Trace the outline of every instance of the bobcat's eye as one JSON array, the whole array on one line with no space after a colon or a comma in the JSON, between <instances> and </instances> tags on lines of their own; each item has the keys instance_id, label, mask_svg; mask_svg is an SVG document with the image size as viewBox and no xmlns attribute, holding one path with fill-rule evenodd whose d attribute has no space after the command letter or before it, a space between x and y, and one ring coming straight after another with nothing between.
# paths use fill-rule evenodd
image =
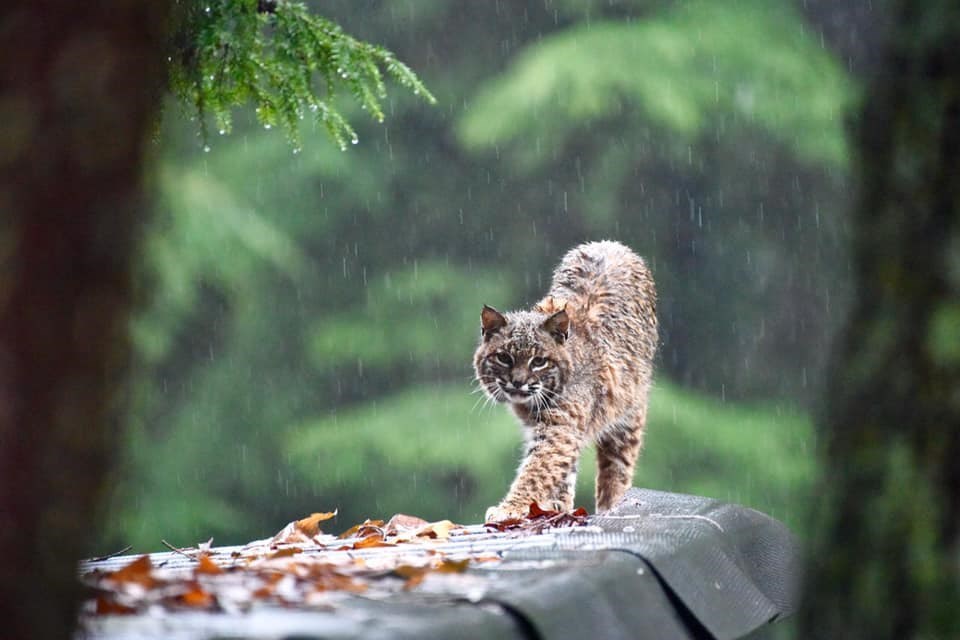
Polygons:
<instances>
[{"instance_id":1,"label":"bobcat's eye","mask_svg":"<svg viewBox=\"0 0 960 640\"><path fill-rule=\"evenodd\" d=\"M499 352L494 355L494 357L497 363L505 367L511 367L513 364L513 358L508 354L504 352Z\"/></svg>"},{"instance_id":2,"label":"bobcat's eye","mask_svg":"<svg viewBox=\"0 0 960 640\"><path fill-rule=\"evenodd\" d=\"M548 364L547 358L542 357L539 356L531 358L529 362L529 366L532 371L543 370Z\"/></svg>"}]
</instances>

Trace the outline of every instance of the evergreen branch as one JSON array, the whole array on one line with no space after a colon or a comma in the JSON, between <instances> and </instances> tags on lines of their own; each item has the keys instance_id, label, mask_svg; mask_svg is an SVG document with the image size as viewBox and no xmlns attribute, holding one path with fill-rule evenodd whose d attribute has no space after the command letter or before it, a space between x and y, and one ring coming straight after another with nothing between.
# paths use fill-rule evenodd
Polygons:
<instances>
[{"instance_id":1,"label":"evergreen branch","mask_svg":"<svg viewBox=\"0 0 960 640\"><path fill-rule=\"evenodd\" d=\"M334 105L336 97L345 91L378 122L385 120L382 102L387 96L384 74L433 105L437 101L413 71L384 48L355 39L330 20L311 14L303 3L284 0L212 0L202 5L186 3L177 19L169 58L171 91L184 103L191 105L198 115L204 147L208 141L207 119L212 116L221 135L232 131L232 110L252 101L259 121L267 128L275 126L282 129L297 150L300 145L300 121L312 112L342 150L357 139L356 132Z\"/></svg>"}]
</instances>

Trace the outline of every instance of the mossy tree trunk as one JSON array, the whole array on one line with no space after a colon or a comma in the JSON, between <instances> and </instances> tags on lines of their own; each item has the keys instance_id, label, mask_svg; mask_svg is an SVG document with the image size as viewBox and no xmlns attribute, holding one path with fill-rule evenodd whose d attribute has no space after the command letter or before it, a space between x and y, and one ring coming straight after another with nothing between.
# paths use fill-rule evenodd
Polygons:
<instances>
[{"instance_id":1,"label":"mossy tree trunk","mask_svg":"<svg viewBox=\"0 0 960 640\"><path fill-rule=\"evenodd\" d=\"M116 424L128 357L127 323L131 304L130 270L142 213L141 180L144 153L164 81L162 35L167 2L102 2L40 1L7 5L0 13L0 29L6 52L0 61L0 403L0 624L3 638L66 638L73 629L77 599L76 561L87 551L99 502L117 442Z\"/></svg>"},{"instance_id":2,"label":"mossy tree trunk","mask_svg":"<svg viewBox=\"0 0 960 640\"><path fill-rule=\"evenodd\" d=\"M867 89L856 131L858 198L855 214L854 247L856 300L830 369L822 438L826 461L800 625L802 638L960 638L960 298L960 4L954 0L896 3L884 60Z\"/></svg>"}]
</instances>

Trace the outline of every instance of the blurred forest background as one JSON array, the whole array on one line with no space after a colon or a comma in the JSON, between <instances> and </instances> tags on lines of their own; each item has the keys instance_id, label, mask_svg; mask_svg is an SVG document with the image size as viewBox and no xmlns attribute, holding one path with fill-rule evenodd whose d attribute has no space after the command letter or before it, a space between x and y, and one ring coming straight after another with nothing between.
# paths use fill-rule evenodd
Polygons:
<instances>
[{"instance_id":1,"label":"blurred forest background","mask_svg":"<svg viewBox=\"0 0 960 640\"><path fill-rule=\"evenodd\" d=\"M144 302L134 325L137 365L125 466L117 481L101 544L106 552L130 543L139 551L215 538L220 545L266 536L310 511L340 509L336 528L398 512L473 523L506 491L519 456L519 431L506 409L477 402L470 364L483 303L506 309L527 306L545 292L554 265L568 248L587 239L618 238L649 260L659 285L662 338L646 444L635 481L639 486L711 496L763 509L801 531L815 471L813 426L830 338L848 303L846 114L855 101L878 18L869 11L836 12L828 2L779 0L698 1L562 0L468 3L440 0L336 1L310 5L360 38L385 45L413 68L439 100L434 107L403 91L391 91L382 125L345 99L343 106L360 139L343 153L322 129L305 124L299 146L259 124L251 113L237 113L233 133L200 139L198 122L171 100L155 144L154 210L138 272ZM593 509L590 463L582 468L577 503Z\"/></svg>"}]
</instances>

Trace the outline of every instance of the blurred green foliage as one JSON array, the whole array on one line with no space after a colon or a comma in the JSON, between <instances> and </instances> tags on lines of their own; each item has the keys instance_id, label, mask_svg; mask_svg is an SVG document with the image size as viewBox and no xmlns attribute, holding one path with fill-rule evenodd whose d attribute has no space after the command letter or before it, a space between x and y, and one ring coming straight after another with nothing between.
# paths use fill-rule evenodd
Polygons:
<instances>
[{"instance_id":1,"label":"blurred green foliage","mask_svg":"<svg viewBox=\"0 0 960 640\"><path fill-rule=\"evenodd\" d=\"M686 2L664 8L642 21L606 21L581 24L551 36L519 55L504 74L483 86L458 126L462 140L472 149L518 141L514 156L522 166L540 163L559 152L571 131L612 116L630 114L643 124L671 131L679 143L687 145L723 118L751 122L793 149L801 159L843 166L847 159L841 119L851 95L850 83L837 61L801 25L801 20L790 3L753 0L732 4L720 2Z\"/></svg>"},{"instance_id":2,"label":"blurred green foliage","mask_svg":"<svg viewBox=\"0 0 960 640\"><path fill-rule=\"evenodd\" d=\"M235 111L232 134L201 137L194 122L167 108L156 159L155 197L138 280L143 306L134 326L138 363L123 474L118 477L103 552L131 542L140 550L159 548L160 537L184 545L215 536L219 544L263 537L303 512L340 507L343 529L359 519L400 512L473 521L505 491L515 467L520 435L505 409L479 410L468 386L481 305L508 309L528 305L546 291L555 262L575 243L606 237L619 238L650 260L658 285L662 340L648 438L636 483L665 490L694 492L750 504L798 526L813 465L806 411L814 411L824 355L846 299L845 220L846 153L839 121L856 88L789 2L549 2L479 3L330 1L321 13L365 41L380 43L412 66L439 99L436 108L405 91L384 100L385 124L361 116L359 105L342 106L360 141L345 154L331 144L323 122L303 120L298 148L262 122L253 109ZM580 504L592 505L592 472L587 462L581 474Z\"/></svg>"},{"instance_id":3,"label":"blurred green foliage","mask_svg":"<svg viewBox=\"0 0 960 640\"><path fill-rule=\"evenodd\" d=\"M336 314L318 325L311 342L313 359L319 370L360 362L365 367L389 369L437 369L454 371L463 367L463 356L475 346L477 334L476 300L506 300L512 298L509 277L490 270L467 272L441 262L415 263L411 266L396 273L387 272L378 281L365 286L366 300L359 314L355 311Z\"/></svg>"},{"instance_id":4,"label":"blurred green foliage","mask_svg":"<svg viewBox=\"0 0 960 640\"><path fill-rule=\"evenodd\" d=\"M213 287L239 295L255 295L255 291L245 291L255 280L255 272L265 264L294 279L305 270L308 259L293 240L221 181L204 173L166 165L159 172L156 205L161 212L146 240L149 259L150 296L154 296L152 304L163 313L141 314L133 323L134 340L142 358L148 363L157 362L170 352L174 336L186 316L200 305L205 287Z\"/></svg>"},{"instance_id":5,"label":"blurred green foliage","mask_svg":"<svg viewBox=\"0 0 960 640\"><path fill-rule=\"evenodd\" d=\"M928 335L928 349L937 361L946 366L955 365L960 362L960 323L960 305L947 303L938 308L931 319L931 325Z\"/></svg>"}]
</instances>

